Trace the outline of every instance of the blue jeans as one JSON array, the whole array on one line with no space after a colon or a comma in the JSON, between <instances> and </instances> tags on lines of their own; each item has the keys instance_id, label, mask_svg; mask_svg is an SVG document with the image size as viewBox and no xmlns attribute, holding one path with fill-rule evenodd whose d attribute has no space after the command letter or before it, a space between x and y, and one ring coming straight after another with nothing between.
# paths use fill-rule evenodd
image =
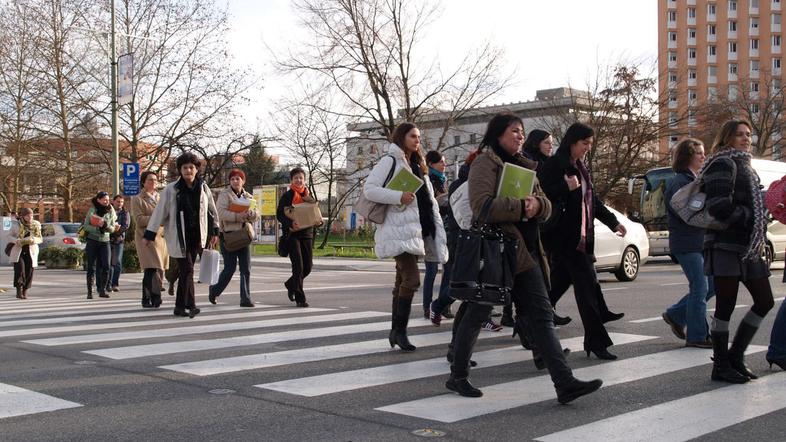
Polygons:
<instances>
[{"instance_id":1,"label":"blue jeans","mask_svg":"<svg viewBox=\"0 0 786 442\"><path fill-rule=\"evenodd\" d=\"M423 306L424 310L429 309L433 298L433 287L436 276L438 272L439 263L425 261L425 271L423 283Z\"/></svg>"},{"instance_id":2,"label":"blue jeans","mask_svg":"<svg viewBox=\"0 0 786 442\"><path fill-rule=\"evenodd\" d=\"M232 252L226 250L223 238L220 239L220 247L224 266L215 285L209 287L209 293L215 296L219 296L224 290L230 281L235 272L238 261L240 269L240 299L242 303L246 303L251 302L249 291L250 283L250 245L239 250Z\"/></svg>"},{"instance_id":3,"label":"blue jeans","mask_svg":"<svg viewBox=\"0 0 786 442\"><path fill-rule=\"evenodd\" d=\"M118 244L110 244L110 259L109 276L107 284L107 290L108 290L119 285L119 278L122 271L122 263L123 259L124 243Z\"/></svg>"},{"instance_id":4,"label":"blue jeans","mask_svg":"<svg viewBox=\"0 0 786 442\"><path fill-rule=\"evenodd\" d=\"M771 334L771 339L767 354L767 357L771 359L778 359L786 357L786 301L783 301L777 313L773 326Z\"/></svg>"},{"instance_id":5,"label":"blue jeans","mask_svg":"<svg viewBox=\"0 0 786 442\"><path fill-rule=\"evenodd\" d=\"M691 342L697 342L706 340L709 333L709 329L707 321L707 301L715 295L713 280L704 274L704 261L702 253L697 252L674 254L687 278L689 283L689 292L675 304L667 309L668 316L679 325L687 326L686 341Z\"/></svg>"}]
</instances>

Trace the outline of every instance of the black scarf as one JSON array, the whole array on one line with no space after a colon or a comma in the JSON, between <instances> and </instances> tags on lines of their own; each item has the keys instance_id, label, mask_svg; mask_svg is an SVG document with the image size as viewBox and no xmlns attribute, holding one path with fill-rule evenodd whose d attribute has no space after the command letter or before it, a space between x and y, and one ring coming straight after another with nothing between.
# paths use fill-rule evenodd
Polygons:
<instances>
[{"instance_id":1,"label":"black scarf","mask_svg":"<svg viewBox=\"0 0 786 442\"><path fill-rule=\"evenodd\" d=\"M420 187L416 193L416 197L419 213L419 217L422 230L422 237L425 238L429 236L435 238L436 230L436 226L434 220L433 209L433 205L430 194L424 181L424 185ZM410 158L410 166L413 173L422 180L424 180L424 174L420 168L419 157L414 153Z\"/></svg>"}]
</instances>

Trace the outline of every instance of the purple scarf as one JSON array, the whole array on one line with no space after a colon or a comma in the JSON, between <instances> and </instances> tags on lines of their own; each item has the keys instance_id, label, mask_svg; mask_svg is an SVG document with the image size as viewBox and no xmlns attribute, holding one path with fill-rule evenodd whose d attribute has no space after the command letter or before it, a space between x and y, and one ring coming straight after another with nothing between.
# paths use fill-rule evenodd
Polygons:
<instances>
[{"instance_id":1,"label":"purple scarf","mask_svg":"<svg viewBox=\"0 0 786 442\"><path fill-rule=\"evenodd\" d=\"M576 166L581 176L582 185L587 188L582 190L583 194L581 210L582 209L581 233L580 240L575 250L586 253L586 246L587 238L594 236L593 188L590 173L589 171L581 160L576 160Z\"/></svg>"}]
</instances>

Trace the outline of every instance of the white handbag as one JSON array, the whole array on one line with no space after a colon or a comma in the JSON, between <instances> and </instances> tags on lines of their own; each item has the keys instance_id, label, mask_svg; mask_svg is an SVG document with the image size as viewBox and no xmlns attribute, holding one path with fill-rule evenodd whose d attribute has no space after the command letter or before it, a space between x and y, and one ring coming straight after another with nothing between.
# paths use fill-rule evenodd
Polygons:
<instances>
[{"instance_id":1,"label":"white handbag","mask_svg":"<svg viewBox=\"0 0 786 442\"><path fill-rule=\"evenodd\" d=\"M214 285L218 282L219 272L220 253L218 251L211 249L204 249L202 253L200 262L199 281L201 283L205 283L210 285Z\"/></svg>"}]
</instances>

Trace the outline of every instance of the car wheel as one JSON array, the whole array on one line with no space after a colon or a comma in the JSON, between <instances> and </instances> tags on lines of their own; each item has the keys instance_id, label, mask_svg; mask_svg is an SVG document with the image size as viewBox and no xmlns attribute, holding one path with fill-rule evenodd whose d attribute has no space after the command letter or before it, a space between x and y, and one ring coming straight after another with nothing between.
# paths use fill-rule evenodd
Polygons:
<instances>
[{"instance_id":1,"label":"car wheel","mask_svg":"<svg viewBox=\"0 0 786 442\"><path fill-rule=\"evenodd\" d=\"M639 269L640 262L638 253L634 247L628 246L623 253L621 262L619 268L614 273L617 279L624 282L632 281L637 277Z\"/></svg>"}]
</instances>

